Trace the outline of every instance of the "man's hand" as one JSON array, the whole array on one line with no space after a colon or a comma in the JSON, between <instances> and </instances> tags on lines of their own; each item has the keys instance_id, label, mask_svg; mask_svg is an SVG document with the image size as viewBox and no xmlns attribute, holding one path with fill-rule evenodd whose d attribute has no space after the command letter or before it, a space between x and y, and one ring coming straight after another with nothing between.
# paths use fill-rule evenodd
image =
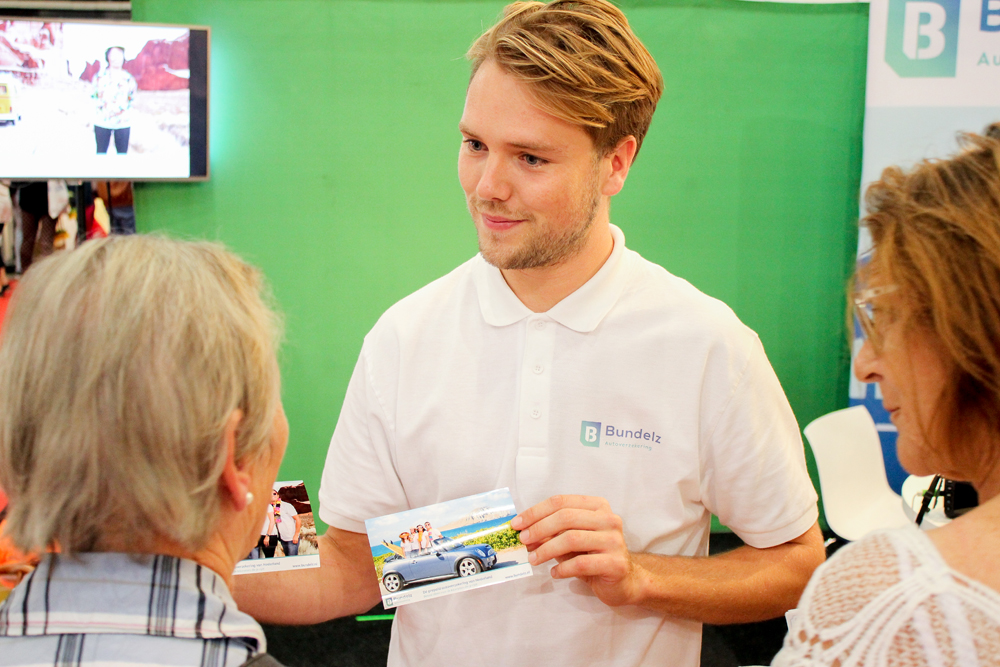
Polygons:
<instances>
[{"instance_id":1,"label":"man's hand","mask_svg":"<svg viewBox=\"0 0 1000 667\"><path fill-rule=\"evenodd\" d=\"M779 616L795 605L812 572L824 559L823 539L817 524L784 544L760 549L745 545L729 552L709 557L667 556L629 552L624 541L621 518L613 513L606 499L590 496L565 495L551 497L513 518L512 527L521 531L521 541L527 546L532 564L539 564L554 559L559 562L551 570L553 578L578 578L587 583L600 600L611 606L636 605L677 617L715 624L756 622Z\"/></svg>"},{"instance_id":2,"label":"man's hand","mask_svg":"<svg viewBox=\"0 0 1000 667\"><path fill-rule=\"evenodd\" d=\"M267 535L265 535L263 539L263 545L265 546L269 546L269 536Z\"/></svg>"},{"instance_id":3,"label":"man's hand","mask_svg":"<svg viewBox=\"0 0 1000 667\"><path fill-rule=\"evenodd\" d=\"M573 495L552 496L520 514L511 521L512 527L521 531L520 538L530 553L529 560L534 566L554 559L559 562L550 571L554 578L578 578L586 582L604 603L613 606L639 603L641 596L641 574L625 544L622 519L612 511L608 502L600 497Z\"/></svg>"}]
</instances>

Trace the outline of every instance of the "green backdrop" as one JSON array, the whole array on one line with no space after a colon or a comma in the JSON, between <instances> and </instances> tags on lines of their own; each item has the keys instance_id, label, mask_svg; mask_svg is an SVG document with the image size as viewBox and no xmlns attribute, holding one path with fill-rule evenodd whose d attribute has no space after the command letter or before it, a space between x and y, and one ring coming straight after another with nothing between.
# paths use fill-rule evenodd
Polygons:
<instances>
[{"instance_id":1,"label":"green backdrop","mask_svg":"<svg viewBox=\"0 0 1000 667\"><path fill-rule=\"evenodd\" d=\"M463 55L472 40L497 17L503 2L284 0L132 0L133 20L211 26L210 178L209 182L139 184L135 197L140 231L165 230L178 236L219 239L264 269L286 318L287 333L282 352L283 398L292 430L281 478L303 479L316 494L326 451L363 337L386 307L475 254L475 235L456 176L458 129L468 71ZM844 323L844 287L855 251L867 33L867 4L791 5L720 0L636 1L621 3L633 26L663 69L666 90L641 154L623 192L613 200L612 220L625 231L630 247L728 304L761 338L801 425L845 404L849 360Z\"/></svg>"}]
</instances>

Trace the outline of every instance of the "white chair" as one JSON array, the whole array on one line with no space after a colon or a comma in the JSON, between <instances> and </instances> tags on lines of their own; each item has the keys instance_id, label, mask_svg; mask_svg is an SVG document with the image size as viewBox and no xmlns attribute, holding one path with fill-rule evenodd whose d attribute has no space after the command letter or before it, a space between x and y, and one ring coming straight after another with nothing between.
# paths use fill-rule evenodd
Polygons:
<instances>
[{"instance_id":1,"label":"white chair","mask_svg":"<svg viewBox=\"0 0 1000 667\"><path fill-rule=\"evenodd\" d=\"M844 539L853 541L876 529L900 527L911 523L904 510L901 497L892 491L886 479L884 461L877 429L865 406L856 406L827 414L813 421L804 430L816 460L827 522L831 530Z\"/></svg>"}]
</instances>

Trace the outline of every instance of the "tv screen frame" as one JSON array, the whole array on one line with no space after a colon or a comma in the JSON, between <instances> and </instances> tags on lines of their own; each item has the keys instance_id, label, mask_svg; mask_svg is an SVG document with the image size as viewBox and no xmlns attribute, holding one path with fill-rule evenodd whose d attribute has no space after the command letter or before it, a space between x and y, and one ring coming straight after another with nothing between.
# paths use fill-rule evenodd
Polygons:
<instances>
[{"instance_id":1,"label":"tv screen frame","mask_svg":"<svg viewBox=\"0 0 1000 667\"><path fill-rule=\"evenodd\" d=\"M130 164L138 165L135 151L129 156L129 134L124 133L125 155L117 155L116 141L122 139L113 133L107 143L107 155L101 154L99 159L84 157L76 160L77 166L68 165L54 155L35 159L42 163L19 169L15 166L18 159L24 164L27 153L15 154L6 161L3 155L4 130L11 130L11 124L0 128L0 178L14 180L118 180L172 182L206 181L210 179L209 138L211 31L209 26L69 18L47 18L0 15L0 22L26 23L35 25L88 26L92 29L108 28L113 32L120 29L156 32L187 30L188 39L187 68L186 75L188 95L188 109L186 173L182 171L183 159L178 146L171 145L169 174L150 174L150 164L156 155L145 155L145 170L129 173ZM126 49L124 69L132 73L139 67L146 67L137 77L137 95L164 89L156 87L165 79L176 88L177 70L172 71L151 57L158 51L150 49L150 55L139 58L155 40L149 39L141 49ZM58 72L61 84L70 81L80 88L88 75L93 79L107 68L107 51L118 44L110 43L107 50L99 49L90 52L80 75L72 68L81 69L81 63L66 59L67 77ZM46 65L35 61L24 61L35 67L11 66L9 56L6 63L0 60L0 78L14 79L21 95L33 89L22 80L33 75L36 80L50 75L45 69ZM88 117L87 146L95 146L93 155L99 154L102 139L92 127L98 123ZM67 114L78 127L88 109L79 99L71 103L81 110L79 115ZM35 146L40 143L37 136L25 135L25 145ZM54 49L56 30L47 33ZM77 146L83 146L84 139L75 135ZM29 49L20 49L13 49L26 56ZM151 83L146 84L142 78L148 73ZM64 30L60 27L58 34L61 41ZM74 98L80 97L79 91L74 91ZM40 40L45 41L44 29Z\"/></svg>"}]
</instances>

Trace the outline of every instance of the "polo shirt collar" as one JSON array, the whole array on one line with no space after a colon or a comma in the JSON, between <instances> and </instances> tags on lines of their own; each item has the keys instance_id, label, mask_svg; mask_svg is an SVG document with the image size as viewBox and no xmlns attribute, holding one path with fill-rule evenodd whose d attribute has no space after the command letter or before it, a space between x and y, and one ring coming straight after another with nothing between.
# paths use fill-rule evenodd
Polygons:
<instances>
[{"instance_id":1,"label":"polo shirt collar","mask_svg":"<svg viewBox=\"0 0 1000 667\"><path fill-rule=\"evenodd\" d=\"M624 261L625 241L622 231L614 225L609 225L613 240L613 251L599 271L581 287L558 303L545 314L551 319L579 333L588 333L596 328L618 300L627 282L626 262ZM500 270L487 262L479 254L474 270L474 281L483 318L490 325L500 327L511 325L535 314L520 301L507 284Z\"/></svg>"}]
</instances>

